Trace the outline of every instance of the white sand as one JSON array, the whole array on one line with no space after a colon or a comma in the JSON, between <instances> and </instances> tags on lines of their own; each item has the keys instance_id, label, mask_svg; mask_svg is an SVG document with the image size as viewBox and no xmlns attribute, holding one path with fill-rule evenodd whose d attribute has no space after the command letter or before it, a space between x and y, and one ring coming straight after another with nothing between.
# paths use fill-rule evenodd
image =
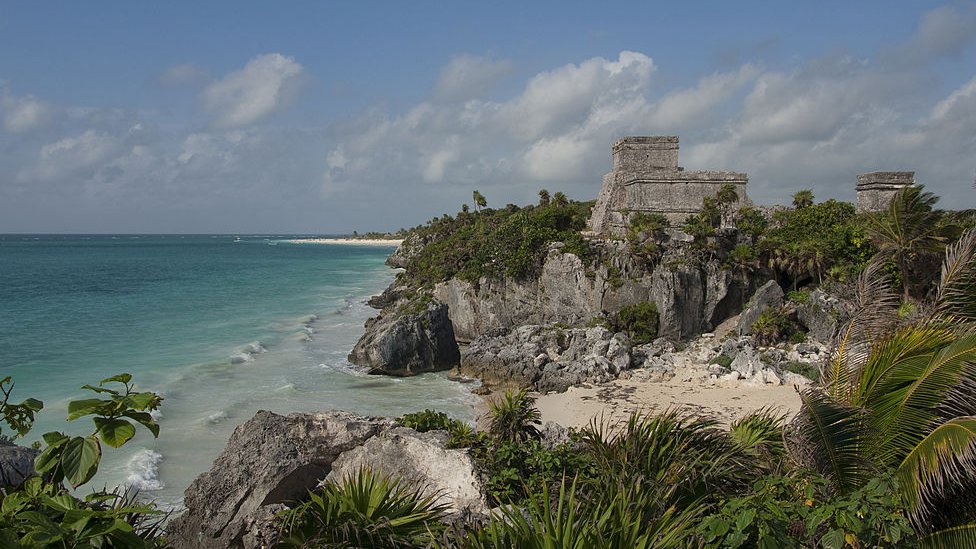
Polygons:
<instances>
[{"instance_id":1,"label":"white sand","mask_svg":"<svg viewBox=\"0 0 976 549\"><path fill-rule=\"evenodd\" d=\"M328 244L351 245L388 246L398 246L402 243L402 239L365 239L343 238L305 238L303 239L295 239L287 240L284 242L299 244Z\"/></svg>"},{"instance_id":2,"label":"white sand","mask_svg":"<svg viewBox=\"0 0 976 549\"><path fill-rule=\"evenodd\" d=\"M624 421L633 411L650 412L676 408L709 415L726 423L766 406L791 417L800 409L799 395L793 386L752 385L747 383L726 383L704 384L699 380L681 381L676 377L670 381L661 382L626 380L617 380L601 386L573 387L564 393L538 396L536 403L543 416L543 421L553 421L567 427L584 427L595 417L607 420L614 424Z\"/></svg>"}]
</instances>

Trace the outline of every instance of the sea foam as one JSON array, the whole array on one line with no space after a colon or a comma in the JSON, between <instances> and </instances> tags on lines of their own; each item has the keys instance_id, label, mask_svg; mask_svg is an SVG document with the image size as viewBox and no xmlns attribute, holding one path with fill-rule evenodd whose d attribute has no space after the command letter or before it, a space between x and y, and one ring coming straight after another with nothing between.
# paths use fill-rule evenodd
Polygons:
<instances>
[{"instance_id":1,"label":"sea foam","mask_svg":"<svg viewBox=\"0 0 976 549\"><path fill-rule=\"evenodd\" d=\"M165 484L159 477L159 464L163 458L162 454L148 449L141 449L134 454L130 459L127 465L127 469L129 473L126 482L129 486L141 491L152 491L164 489Z\"/></svg>"}]
</instances>

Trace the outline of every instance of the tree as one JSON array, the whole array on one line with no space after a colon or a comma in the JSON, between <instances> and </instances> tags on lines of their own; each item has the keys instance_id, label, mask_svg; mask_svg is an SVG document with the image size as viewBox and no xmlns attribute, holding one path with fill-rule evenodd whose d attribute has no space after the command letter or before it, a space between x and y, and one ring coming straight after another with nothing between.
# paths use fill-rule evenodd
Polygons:
<instances>
[{"instance_id":1,"label":"tree","mask_svg":"<svg viewBox=\"0 0 976 549\"><path fill-rule=\"evenodd\" d=\"M553 196L552 200L554 205L558 206L563 207L569 204L568 199L564 193L560 192L556 192Z\"/></svg>"},{"instance_id":2,"label":"tree","mask_svg":"<svg viewBox=\"0 0 976 549\"><path fill-rule=\"evenodd\" d=\"M805 189L799 191L793 195L793 205L795 209L801 209L813 205L814 201L814 195L811 189Z\"/></svg>"},{"instance_id":3,"label":"tree","mask_svg":"<svg viewBox=\"0 0 976 549\"><path fill-rule=\"evenodd\" d=\"M466 214L469 213L469 205L465 203L464 202L461 209L463 211L461 212Z\"/></svg>"},{"instance_id":4,"label":"tree","mask_svg":"<svg viewBox=\"0 0 976 549\"><path fill-rule=\"evenodd\" d=\"M548 206L550 202L550 192L546 189L541 189L538 194L539 198L539 206Z\"/></svg>"},{"instance_id":5,"label":"tree","mask_svg":"<svg viewBox=\"0 0 976 549\"><path fill-rule=\"evenodd\" d=\"M478 211L487 205L486 198L477 190L473 190L473 200Z\"/></svg>"},{"instance_id":6,"label":"tree","mask_svg":"<svg viewBox=\"0 0 976 549\"><path fill-rule=\"evenodd\" d=\"M923 185L905 187L899 191L892 200L886 212L868 214L866 228L870 237L878 247L880 252L890 258L898 267L904 302L910 298L912 269L922 258L943 251L948 239L939 230L938 222L941 214L932 209L939 199L933 193L925 192Z\"/></svg>"},{"instance_id":7,"label":"tree","mask_svg":"<svg viewBox=\"0 0 976 549\"><path fill-rule=\"evenodd\" d=\"M972 547L976 539L976 501L969 495L976 484L976 351L976 292L971 291L976 280L976 231L971 230L946 252L936 301L930 313L911 325L899 326L893 321L898 300L884 275L881 262L872 263L859 280L856 305L834 357L823 373L823 386L801 392L802 407L789 442L790 452L800 463L827 476L840 493L852 493L879 473L893 473L913 527L922 535L923 547Z\"/></svg>"}]
</instances>

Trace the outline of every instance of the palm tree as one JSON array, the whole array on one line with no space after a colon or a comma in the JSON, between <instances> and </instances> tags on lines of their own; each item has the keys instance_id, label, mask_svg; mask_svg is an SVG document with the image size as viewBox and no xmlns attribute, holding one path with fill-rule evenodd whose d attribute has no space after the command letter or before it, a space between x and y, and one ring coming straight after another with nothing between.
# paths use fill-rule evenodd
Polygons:
<instances>
[{"instance_id":1,"label":"palm tree","mask_svg":"<svg viewBox=\"0 0 976 549\"><path fill-rule=\"evenodd\" d=\"M473 190L473 200L478 211L487 205L486 198L477 190Z\"/></svg>"},{"instance_id":2,"label":"palm tree","mask_svg":"<svg viewBox=\"0 0 976 549\"><path fill-rule=\"evenodd\" d=\"M539 201L539 206L548 206L550 202L550 192L546 189L542 189L538 191Z\"/></svg>"},{"instance_id":3,"label":"palm tree","mask_svg":"<svg viewBox=\"0 0 976 549\"><path fill-rule=\"evenodd\" d=\"M947 249L936 301L926 316L911 325L891 324L898 301L884 277L879 263L871 264L859 280L858 303L833 359L823 373L823 386L801 392L802 407L787 445L795 460L828 476L840 492L849 494L880 472L893 472L913 527L922 537L924 547L976 547L976 503L970 495L976 486L976 290L976 228Z\"/></svg>"},{"instance_id":4,"label":"palm tree","mask_svg":"<svg viewBox=\"0 0 976 549\"><path fill-rule=\"evenodd\" d=\"M535 399L527 394L527 390L523 389L517 392L507 391L502 399L489 401L490 422L488 431L498 439L509 441L522 441L540 436L537 426L541 424L541 413L534 405Z\"/></svg>"},{"instance_id":5,"label":"palm tree","mask_svg":"<svg viewBox=\"0 0 976 549\"><path fill-rule=\"evenodd\" d=\"M565 194L561 192L556 192L553 196L552 200L554 205L562 207L568 205L569 201Z\"/></svg>"},{"instance_id":6,"label":"palm tree","mask_svg":"<svg viewBox=\"0 0 976 549\"><path fill-rule=\"evenodd\" d=\"M937 222L940 214L932 209L939 199L933 193L925 192L923 185L904 187L893 198L886 212L868 214L867 231L882 253L891 258L898 267L903 291L903 300L907 301L910 296L910 284L911 268L921 257L941 252L945 247L946 239L940 232Z\"/></svg>"},{"instance_id":7,"label":"palm tree","mask_svg":"<svg viewBox=\"0 0 976 549\"><path fill-rule=\"evenodd\" d=\"M801 209L813 205L814 201L814 195L811 189L805 189L799 191L793 195L793 205L795 209Z\"/></svg>"}]
</instances>

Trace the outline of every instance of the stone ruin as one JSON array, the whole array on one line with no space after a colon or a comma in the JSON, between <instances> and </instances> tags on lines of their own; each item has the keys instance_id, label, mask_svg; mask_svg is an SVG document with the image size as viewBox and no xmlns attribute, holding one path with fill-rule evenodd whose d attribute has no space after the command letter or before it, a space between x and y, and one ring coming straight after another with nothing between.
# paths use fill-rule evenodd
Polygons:
<instances>
[{"instance_id":1,"label":"stone ruin","mask_svg":"<svg viewBox=\"0 0 976 549\"><path fill-rule=\"evenodd\" d=\"M901 172L872 172L858 175L856 188L857 212L876 212L886 210L894 197L901 189L915 184L915 171L903 171Z\"/></svg>"},{"instance_id":2,"label":"stone ruin","mask_svg":"<svg viewBox=\"0 0 976 549\"><path fill-rule=\"evenodd\" d=\"M630 216L638 212L660 214L667 218L671 225L681 224L688 216L696 214L703 208L703 198L716 195L724 184L734 185L742 203L749 203L746 193L748 174L728 171L686 171L678 165L678 136L642 136L638 137L625 137L612 144L613 170L603 177L603 186L597 198L590 221L590 231L595 235L622 236L626 234Z\"/></svg>"}]
</instances>

